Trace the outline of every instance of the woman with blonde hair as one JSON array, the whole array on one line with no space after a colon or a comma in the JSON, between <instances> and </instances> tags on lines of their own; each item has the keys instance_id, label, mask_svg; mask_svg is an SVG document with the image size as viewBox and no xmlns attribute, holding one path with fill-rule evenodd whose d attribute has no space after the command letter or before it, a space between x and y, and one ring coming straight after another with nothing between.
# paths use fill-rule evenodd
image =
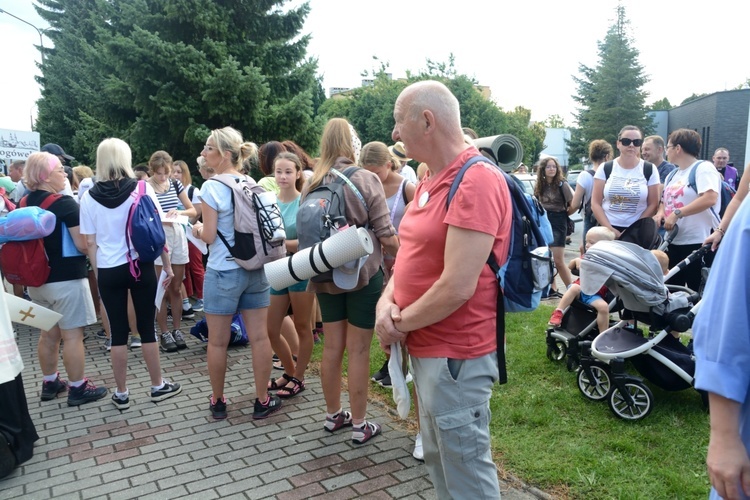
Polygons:
<instances>
[{"instance_id":1,"label":"woman with blonde hair","mask_svg":"<svg viewBox=\"0 0 750 500\"><path fill-rule=\"evenodd\" d=\"M369 353L375 321L375 308L383 287L382 254L381 247L394 257L398 249L398 239L393 228L382 184L376 175L364 169L358 169L348 177L355 189L348 186L344 189L347 222L349 226L367 227L374 244L374 251L364 262L360 269L356 285L351 289L340 288L335 282L316 283L311 280L308 290L316 292L326 333L321 370L321 380L326 403L325 429L331 433L345 426L353 426L352 441L357 444L363 444L381 432L380 425L366 420L367 398L369 374ZM304 188L300 204L304 202L306 194L320 185L332 182L337 176L331 170L342 171L358 163L361 143L352 126L345 119L333 118L326 124L321 141L320 158L311 177ZM341 404L341 375L344 350L348 351L348 383L351 412L343 410Z\"/></svg>"},{"instance_id":2,"label":"woman with blonde hair","mask_svg":"<svg viewBox=\"0 0 750 500\"><path fill-rule=\"evenodd\" d=\"M204 220L193 225L193 235L210 245L204 285L211 293L204 296L204 310L209 332L207 358L211 389L209 409L214 419L223 419L227 417L227 409L224 391L227 363L227 348L230 338L232 318L237 311L241 312L252 350L252 363L256 394L253 415L253 419L263 419L281 408L281 400L277 396L268 394L267 387L272 368L272 353L267 326L270 287L263 269L245 270L232 258L227 245L234 246L234 208L232 190L222 182L209 179L203 184L201 195ZM216 175L229 175L237 182L243 179L252 179L240 173L245 159L256 153L257 148L255 144L243 141L242 135L231 126L211 131L201 154L205 161L204 168L213 170ZM219 234L227 241L226 245Z\"/></svg>"},{"instance_id":3,"label":"woman with blonde hair","mask_svg":"<svg viewBox=\"0 0 750 500\"><path fill-rule=\"evenodd\" d=\"M133 246L124 236L130 211L138 184L131 166L131 151L128 145L120 139L110 138L101 142L97 149L97 183L85 193L81 201L81 234L86 235L88 254L92 266L96 272L101 298L111 325L112 346L111 350L112 366L117 389L111 400L115 407L123 411L130 407L129 392L127 385L128 291L132 297L138 331L141 335L143 356L151 381L150 401L158 402L179 394L183 387L162 378L159 356L159 348L156 342L154 326L155 300L157 288L157 280L153 262L142 262ZM168 286L173 277L168 251L164 250L161 257L166 277L164 284ZM128 257L139 260L140 277L136 277L131 274ZM146 195L150 196L156 207L160 210L159 202L150 184L144 181Z\"/></svg>"},{"instance_id":4,"label":"woman with blonde hair","mask_svg":"<svg viewBox=\"0 0 750 500\"><path fill-rule=\"evenodd\" d=\"M80 202L80 200L85 192L93 186L94 182L94 171L89 167L84 165L80 165L72 168L72 178L71 187L74 193L77 197L76 200Z\"/></svg>"},{"instance_id":5,"label":"woman with blonde hair","mask_svg":"<svg viewBox=\"0 0 750 500\"><path fill-rule=\"evenodd\" d=\"M371 142L363 146L360 156L360 165L364 168L378 176L383 185L387 205L390 211L390 217L397 235L400 222L405 212L406 205L413 200L416 189L415 185L410 182L397 172L401 165L400 161L383 142ZM373 380L383 386L390 387L391 383L386 360L380 370L373 375ZM384 279L386 283L390 277L395 260L395 256L383 255Z\"/></svg>"},{"instance_id":6,"label":"woman with blonde hair","mask_svg":"<svg viewBox=\"0 0 750 500\"><path fill-rule=\"evenodd\" d=\"M194 317L194 311L203 311L203 286L205 271L203 265L203 254L194 244L188 241L188 247L189 261L186 266L184 284L181 290L183 294L183 317ZM187 196L196 211L196 216L189 218L192 225L201 218L202 212L199 188L192 185L192 178L187 163L181 160L173 162L172 176L174 180L180 181L187 192ZM189 299L193 295L197 301L191 307ZM180 204L177 209L184 211L185 207Z\"/></svg>"},{"instance_id":7,"label":"woman with blonde hair","mask_svg":"<svg viewBox=\"0 0 750 500\"><path fill-rule=\"evenodd\" d=\"M101 387L97 388L84 376L85 356L83 341L84 327L96 322L95 309L88 285L85 253L86 245L79 231L79 206L72 197L56 194L64 189L66 177L65 171L58 157L45 152L38 152L28 157L24 171L24 182L29 192L21 201L22 205L43 207L57 216L54 231L44 238L44 247L49 261L50 273L45 283L37 287L28 286L28 293L34 303L62 314L60 322L49 330L41 330L38 346L38 356L43 378L41 397L43 401L55 399L59 393L68 390L68 406L77 406L100 399L106 395L108 389ZM61 340L63 344L63 362L69 379L68 383L61 379L57 370ZM66 240L72 242L76 250L73 255L66 255Z\"/></svg>"}]
</instances>

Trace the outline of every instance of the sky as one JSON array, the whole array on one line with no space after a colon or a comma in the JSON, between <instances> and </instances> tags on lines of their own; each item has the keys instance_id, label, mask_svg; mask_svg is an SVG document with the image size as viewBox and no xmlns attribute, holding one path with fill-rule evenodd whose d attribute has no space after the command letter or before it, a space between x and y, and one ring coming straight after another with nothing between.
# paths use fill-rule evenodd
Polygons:
<instances>
[{"instance_id":1,"label":"sky","mask_svg":"<svg viewBox=\"0 0 750 500\"><path fill-rule=\"evenodd\" d=\"M464 0L457 5L431 0L310 0L311 11L302 32L312 35L307 54L318 59L324 87L359 87L363 70L371 73L386 62L395 79L426 69L428 60L447 63L453 53L457 72L475 78L479 84L491 87L492 99L505 111L521 106L531 110L533 120L544 120L553 113L561 116L567 126L573 124L575 84L572 77L578 75L579 64L594 67L598 61L598 45L615 19L617 0L519 0ZM665 97L675 106L689 95L735 89L750 77L750 64L742 64L750 49L746 23L750 9L739 0L715 0L698 4L681 0L623 0L635 47L640 53L639 61L650 80L645 89L649 94L647 104ZM34 77L37 73L39 34L34 28L0 12L3 65L0 129L30 130L40 92ZM30 0L0 0L0 7L42 29L47 26L37 14ZM45 47L52 43L45 38Z\"/></svg>"}]
</instances>

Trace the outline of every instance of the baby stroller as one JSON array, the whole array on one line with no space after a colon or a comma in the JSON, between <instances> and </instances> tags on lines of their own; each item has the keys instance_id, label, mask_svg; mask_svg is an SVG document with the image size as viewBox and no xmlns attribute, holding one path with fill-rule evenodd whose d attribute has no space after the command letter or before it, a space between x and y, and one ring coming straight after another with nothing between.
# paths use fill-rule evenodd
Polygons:
<instances>
[{"instance_id":1,"label":"baby stroller","mask_svg":"<svg viewBox=\"0 0 750 500\"><path fill-rule=\"evenodd\" d=\"M614 241L597 243L583 258L580 268L584 271L581 286L583 291L596 290L604 284L618 297L624 307L623 320L601 334L592 341L582 343L581 368L578 374L578 387L585 397L592 400L608 400L610 408L615 415L626 420L638 420L647 416L653 408L653 394L640 378L625 372L625 361L629 360L638 372L656 386L669 391L685 390L694 384L695 361L690 351L671 335L670 331L685 332L691 327L694 318L700 308L700 294L683 287L666 286L664 282L692 262L703 257L708 247L699 248L663 277L659 263L652 253L633 244ZM628 319L649 324L649 335L644 337L640 329L628 325Z\"/></svg>"},{"instance_id":2,"label":"baby stroller","mask_svg":"<svg viewBox=\"0 0 750 500\"><path fill-rule=\"evenodd\" d=\"M600 333L596 321L597 314L595 309L576 299L564 313L562 322L559 327L549 326L546 331L547 355L548 359L554 362L561 362L565 360L568 371L575 371L580 365L580 344L584 341L591 341ZM628 239L626 240L647 249L655 248L664 251L678 234L679 229L677 225L666 234L664 240L658 235L655 224L645 226L645 231L632 231L628 228L619 241L623 241L628 236L642 235L642 239ZM608 303L610 314L623 310L623 304L610 292L605 299ZM610 322L611 327L617 322Z\"/></svg>"}]
</instances>

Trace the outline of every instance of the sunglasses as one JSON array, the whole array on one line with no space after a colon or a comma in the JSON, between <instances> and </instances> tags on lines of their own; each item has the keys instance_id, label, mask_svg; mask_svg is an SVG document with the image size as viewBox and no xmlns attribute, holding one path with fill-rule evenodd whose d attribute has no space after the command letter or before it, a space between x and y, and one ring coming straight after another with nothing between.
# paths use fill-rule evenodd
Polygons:
<instances>
[{"instance_id":1,"label":"sunglasses","mask_svg":"<svg viewBox=\"0 0 750 500\"><path fill-rule=\"evenodd\" d=\"M643 144L643 140L641 139L637 139L621 138L620 141L622 145L626 146L626 147L631 145L632 144L637 147L639 147Z\"/></svg>"}]
</instances>

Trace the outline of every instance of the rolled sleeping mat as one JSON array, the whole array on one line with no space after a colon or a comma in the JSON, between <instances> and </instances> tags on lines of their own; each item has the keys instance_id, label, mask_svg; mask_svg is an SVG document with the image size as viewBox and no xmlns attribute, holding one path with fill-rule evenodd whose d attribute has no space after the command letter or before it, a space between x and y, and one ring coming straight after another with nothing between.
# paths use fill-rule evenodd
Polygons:
<instances>
[{"instance_id":1,"label":"rolled sleeping mat","mask_svg":"<svg viewBox=\"0 0 750 500\"><path fill-rule=\"evenodd\" d=\"M474 144L482 154L495 161L500 168L506 172L510 172L519 166L523 159L523 147L518 138L510 134L501 134L499 135L479 138L474 140Z\"/></svg>"},{"instance_id":2,"label":"rolled sleeping mat","mask_svg":"<svg viewBox=\"0 0 750 500\"><path fill-rule=\"evenodd\" d=\"M322 242L310 247L299 251L291 256L268 263L264 266L266 275L272 287L277 290L282 290L302 281L306 280L355 260L371 254L375 249L367 229L352 226L347 229L337 233Z\"/></svg>"}]
</instances>

